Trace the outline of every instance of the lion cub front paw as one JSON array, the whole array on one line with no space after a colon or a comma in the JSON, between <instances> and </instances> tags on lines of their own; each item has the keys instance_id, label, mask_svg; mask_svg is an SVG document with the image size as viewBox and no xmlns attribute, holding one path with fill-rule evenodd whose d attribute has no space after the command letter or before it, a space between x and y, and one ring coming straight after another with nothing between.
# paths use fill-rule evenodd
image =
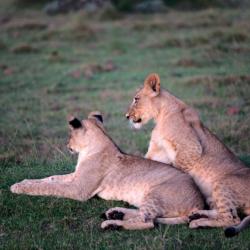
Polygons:
<instances>
[{"instance_id":1,"label":"lion cub front paw","mask_svg":"<svg viewBox=\"0 0 250 250\"><path fill-rule=\"evenodd\" d=\"M21 193L21 191L20 184L18 183L15 184L10 187L11 192L13 193L17 193L17 194Z\"/></svg>"},{"instance_id":2,"label":"lion cub front paw","mask_svg":"<svg viewBox=\"0 0 250 250\"><path fill-rule=\"evenodd\" d=\"M102 214L101 214L100 218L107 220L123 220L125 215L123 212L119 211L119 208L110 208L109 210Z\"/></svg>"},{"instance_id":3,"label":"lion cub front paw","mask_svg":"<svg viewBox=\"0 0 250 250\"><path fill-rule=\"evenodd\" d=\"M13 193L20 194L24 192L25 185L27 182L27 180L23 180L23 181L12 185L10 188L10 191Z\"/></svg>"},{"instance_id":4,"label":"lion cub front paw","mask_svg":"<svg viewBox=\"0 0 250 250\"><path fill-rule=\"evenodd\" d=\"M107 216L106 214L108 220L123 220L124 216L124 214L125 213L121 212L115 210L113 211L112 211L108 213L107 212Z\"/></svg>"}]
</instances>

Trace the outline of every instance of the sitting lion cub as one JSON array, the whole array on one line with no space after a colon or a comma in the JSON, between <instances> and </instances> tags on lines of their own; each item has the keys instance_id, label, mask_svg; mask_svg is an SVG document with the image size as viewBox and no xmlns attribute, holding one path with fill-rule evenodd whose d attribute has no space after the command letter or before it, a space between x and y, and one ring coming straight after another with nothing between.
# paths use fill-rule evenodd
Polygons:
<instances>
[{"instance_id":1,"label":"sitting lion cub","mask_svg":"<svg viewBox=\"0 0 250 250\"><path fill-rule=\"evenodd\" d=\"M138 157L124 154L119 149L107 135L103 127L101 115L92 112L86 120L81 121L72 117L69 122L71 132L68 147L71 152L79 153L78 161L75 172L67 175L57 175L42 179L32 180L25 180L11 186L11 192L21 194L55 196L73 199L81 201L85 201L96 195L104 199L111 200L123 200L139 208L138 209L114 208L109 209L105 214L106 220L100 225L104 229L116 229L121 227L125 229L139 229L154 228L154 222L169 224L187 223L189 214L203 208L204 202L202 196L198 190L191 177L172 167L167 165Z\"/></svg>"},{"instance_id":2,"label":"sitting lion cub","mask_svg":"<svg viewBox=\"0 0 250 250\"><path fill-rule=\"evenodd\" d=\"M224 227L236 225L240 222L238 214L239 209L244 215L250 215L250 170L239 160L234 155L225 145L202 124L196 112L190 107L167 91L160 88L160 77L156 74L151 74L146 79L142 88L137 92L126 116L134 126L135 128L139 128L153 118L156 124L152 132L151 138L148 151L145 157L151 159L170 164L183 171L190 174L205 197L207 202L211 209L199 211L195 216L191 216L191 219L201 217L190 222L190 228L205 227ZM250 216L247 216L238 227L232 227L226 230L226 236L232 236L247 226L250 222Z\"/></svg>"}]
</instances>

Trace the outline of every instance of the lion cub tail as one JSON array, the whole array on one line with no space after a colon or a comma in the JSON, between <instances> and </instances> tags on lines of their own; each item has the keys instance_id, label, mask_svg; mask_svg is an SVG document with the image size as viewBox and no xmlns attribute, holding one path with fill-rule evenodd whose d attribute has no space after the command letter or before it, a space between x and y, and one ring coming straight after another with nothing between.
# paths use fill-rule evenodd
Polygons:
<instances>
[{"instance_id":1,"label":"lion cub tail","mask_svg":"<svg viewBox=\"0 0 250 250\"><path fill-rule=\"evenodd\" d=\"M224 232L226 237L232 237L238 234L245 229L250 225L250 215L246 217L241 221L241 223L239 225L230 227L227 227Z\"/></svg>"}]
</instances>

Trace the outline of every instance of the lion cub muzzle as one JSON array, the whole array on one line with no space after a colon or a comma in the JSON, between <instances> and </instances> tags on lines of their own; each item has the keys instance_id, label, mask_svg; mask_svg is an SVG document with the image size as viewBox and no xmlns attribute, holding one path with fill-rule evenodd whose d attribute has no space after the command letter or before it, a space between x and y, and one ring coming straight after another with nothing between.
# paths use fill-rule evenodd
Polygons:
<instances>
[{"instance_id":1,"label":"lion cub muzzle","mask_svg":"<svg viewBox=\"0 0 250 250\"><path fill-rule=\"evenodd\" d=\"M127 119L128 119L130 124L132 128L139 129L141 128L142 124L142 119L140 117L136 117L136 116L128 112L129 113L125 113L127 114L125 115Z\"/></svg>"}]
</instances>

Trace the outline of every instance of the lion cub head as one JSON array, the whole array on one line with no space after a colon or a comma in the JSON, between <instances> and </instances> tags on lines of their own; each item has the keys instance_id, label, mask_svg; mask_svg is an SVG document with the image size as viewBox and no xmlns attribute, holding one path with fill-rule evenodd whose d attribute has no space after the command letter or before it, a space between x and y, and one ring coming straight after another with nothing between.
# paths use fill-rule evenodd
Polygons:
<instances>
[{"instance_id":1,"label":"lion cub head","mask_svg":"<svg viewBox=\"0 0 250 250\"><path fill-rule=\"evenodd\" d=\"M101 112L95 111L97 112L92 112L88 115L88 119L82 120L82 121L77 118L73 116L69 116L68 118L68 122L70 130L70 134L69 139L67 146L70 152L74 154L75 153L79 153L87 150L94 146L95 140L94 138L96 138L100 137L101 131L102 130L104 130L102 123L103 123L103 119L101 114L99 113Z\"/></svg>"},{"instance_id":2,"label":"lion cub head","mask_svg":"<svg viewBox=\"0 0 250 250\"><path fill-rule=\"evenodd\" d=\"M132 124L134 128L139 129L151 119L157 115L157 112L155 103L157 99L157 98L160 94L160 78L158 74L152 73L146 78L144 82L144 86L138 90L134 98L132 103L129 108L128 112L126 114L127 120L128 118L131 124Z\"/></svg>"}]
</instances>

